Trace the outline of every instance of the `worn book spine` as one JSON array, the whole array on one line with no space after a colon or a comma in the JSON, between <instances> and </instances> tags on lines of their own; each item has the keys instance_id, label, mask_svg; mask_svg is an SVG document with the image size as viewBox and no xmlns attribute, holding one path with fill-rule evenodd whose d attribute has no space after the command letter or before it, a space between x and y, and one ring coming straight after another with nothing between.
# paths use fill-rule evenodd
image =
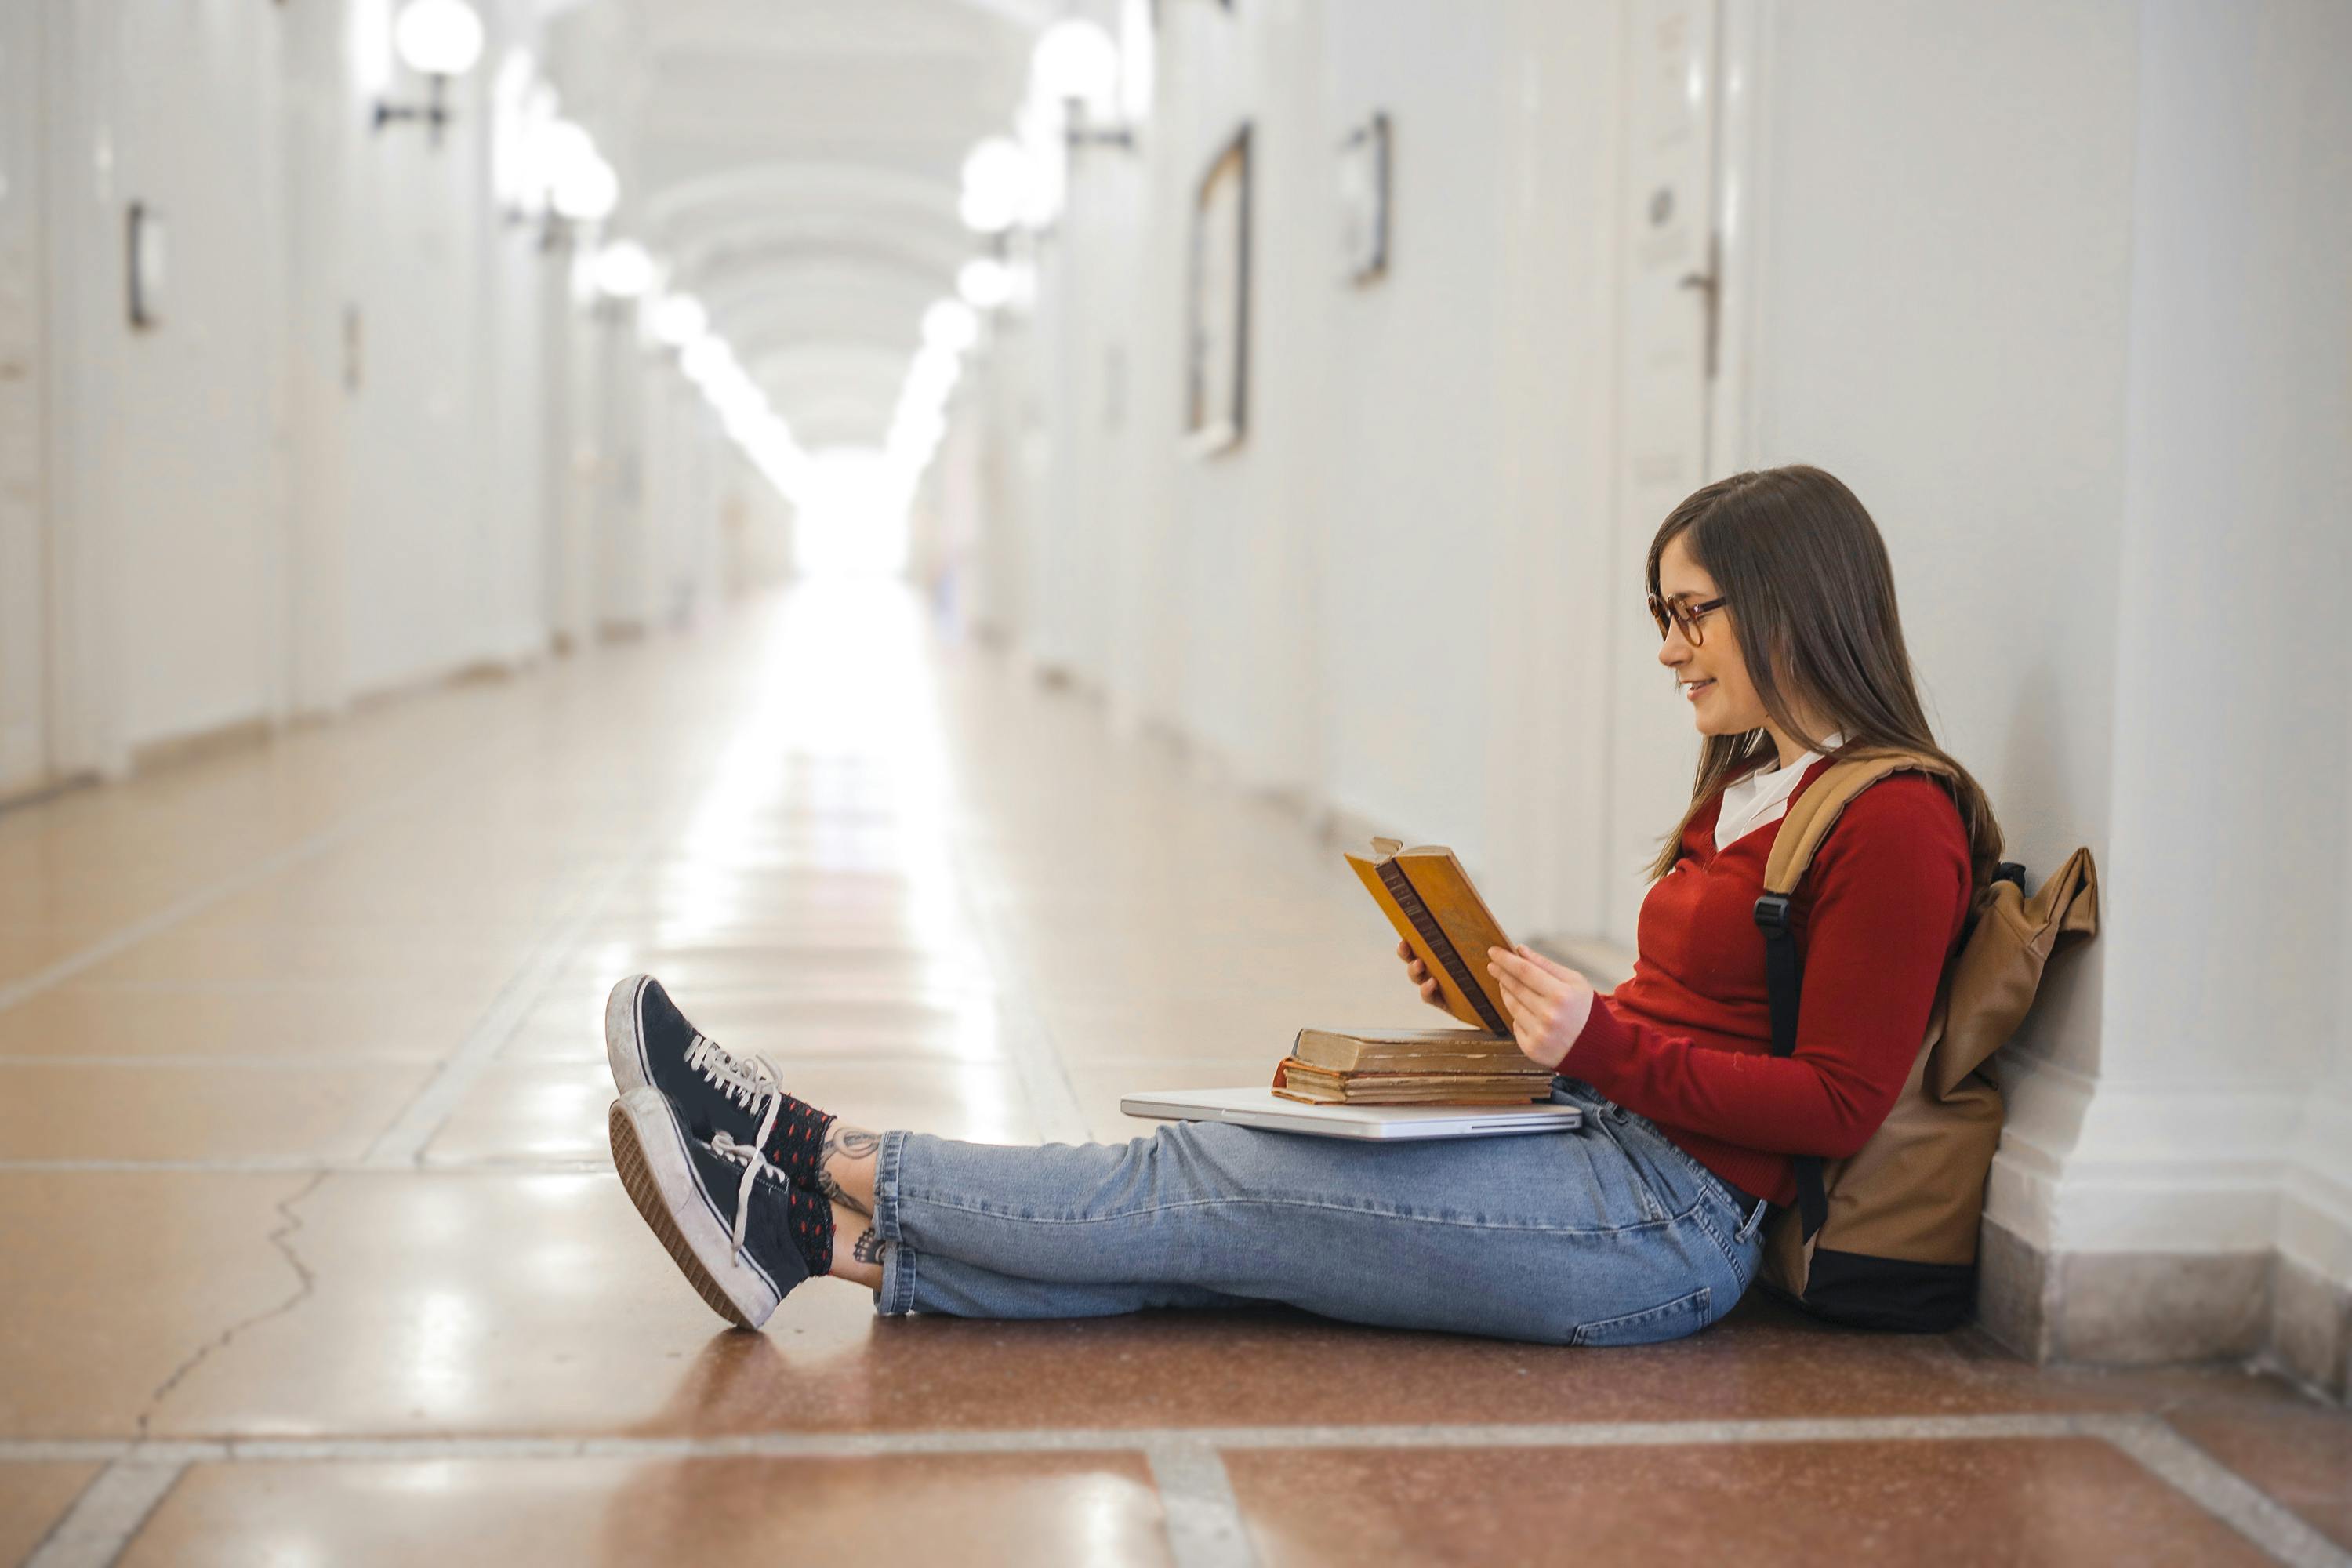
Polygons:
<instances>
[{"instance_id":1,"label":"worn book spine","mask_svg":"<svg viewBox=\"0 0 2352 1568\"><path fill-rule=\"evenodd\" d=\"M1362 1035L1309 1027L1297 1030L1291 1055L1310 1066L1334 1071L1516 1071L1528 1064L1513 1038L1473 1030L1408 1031L1391 1035Z\"/></svg>"},{"instance_id":2,"label":"worn book spine","mask_svg":"<svg viewBox=\"0 0 2352 1568\"><path fill-rule=\"evenodd\" d=\"M1393 856L1377 865L1378 875L1398 908L1423 941L1419 943L1453 981L1454 988L1474 1011L1477 1022L1495 1034L1511 1034L1510 1026L1433 915Z\"/></svg>"},{"instance_id":3,"label":"worn book spine","mask_svg":"<svg viewBox=\"0 0 2352 1568\"><path fill-rule=\"evenodd\" d=\"M1291 1098L1324 1103L1470 1104L1523 1103L1549 1096L1551 1075L1529 1063L1524 1070L1506 1072L1333 1072L1291 1058L1282 1063L1274 1083L1276 1091Z\"/></svg>"}]
</instances>

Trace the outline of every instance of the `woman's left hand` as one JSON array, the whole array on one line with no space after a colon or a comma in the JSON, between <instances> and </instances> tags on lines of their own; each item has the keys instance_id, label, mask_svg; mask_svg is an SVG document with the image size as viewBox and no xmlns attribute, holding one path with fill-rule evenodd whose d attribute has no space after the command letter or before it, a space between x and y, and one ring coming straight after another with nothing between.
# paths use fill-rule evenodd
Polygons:
<instances>
[{"instance_id":1,"label":"woman's left hand","mask_svg":"<svg viewBox=\"0 0 2352 1568\"><path fill-rule=\"evenodd\" d=\"M1491 972L1501 986L1503 1003L1512 1017L1515 1037L1523 1053L1540 1067L1556 1069L1580 1034L1594 1005L1595 990L1584 976L1522 945L1511 950L1490 946L1486 955Z\"/></svg>"}]
</instances>

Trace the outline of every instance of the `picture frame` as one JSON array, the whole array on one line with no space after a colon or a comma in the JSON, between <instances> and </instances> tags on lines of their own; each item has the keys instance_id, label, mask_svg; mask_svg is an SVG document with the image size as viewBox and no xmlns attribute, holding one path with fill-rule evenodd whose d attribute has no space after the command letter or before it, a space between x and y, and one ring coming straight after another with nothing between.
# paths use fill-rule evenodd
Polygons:
<instances>
[{"instance_id":1,"label":"picture frame","mask_svg":"<svg viewBox=\"0 0 2352 1568\"><path fill-rule=\"evenodd\" d=\"M1188 447L1198 455L1221 451L1238 444L1246 430L1250 276L1252 127L1246 121L1215 153L1197 185L1192 212L1187 292L1185 437Z\"/></svg>"},{"instance_id":2,"label":"picture frame","mask_svg":"<svg viewBox=\"0 0 2352 1568\"><path fill-rule=\"evenodd\" d=\"M1337 173L1340 247L1344 274L1349 281L1361 286L1381 279L1387 271L1390 257L1391 139L1391 121L1385 111L1378 111L1351 131L1340 144Z\"/></svg>"}]
</instances>

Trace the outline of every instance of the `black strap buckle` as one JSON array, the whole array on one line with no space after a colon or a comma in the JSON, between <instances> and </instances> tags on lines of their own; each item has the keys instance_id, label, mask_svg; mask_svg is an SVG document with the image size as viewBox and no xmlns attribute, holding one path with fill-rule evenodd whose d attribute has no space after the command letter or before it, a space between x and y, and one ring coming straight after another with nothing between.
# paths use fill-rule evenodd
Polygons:
<instances>
[{"instance_id":1,"label":"black strap buckle","mask_svg":"<svg viewBox=\"0 0 2352 1568\"><path fill-rule=\"evenodd\" d=\"M1789 895L1766 893L1758 899L1754 907L1753 917L1756 924L1769 934L1787 931L1790 921L1792 902Z\"/></svg>"}]
</instances>

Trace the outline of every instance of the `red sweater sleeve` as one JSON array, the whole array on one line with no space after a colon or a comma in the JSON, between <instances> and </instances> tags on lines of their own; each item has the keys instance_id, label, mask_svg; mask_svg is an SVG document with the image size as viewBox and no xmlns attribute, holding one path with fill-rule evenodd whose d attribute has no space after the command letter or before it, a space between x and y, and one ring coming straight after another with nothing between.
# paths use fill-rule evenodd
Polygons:
<instances>
[{"instance_id":1,"label":"red sweater sleeve","mask_svg":"<svg viewBox=\"0 0 2352 1568\"><path fill-rule=\"evenodd\" d=\"M1759 1151L1842 1158L1856 1153L1892 1110L1917 1054L1945 963L1965 914L1972 882L1968 845L1949 797L1925 778L1898 777L1873 787L1851 802L1816 855L1801 889L1811 898L1796 1047L1788 1058L1706 1047L1613 1011L1601 997L1559 1068L1642 1116Z\"/></svg>"}]
</instances>

